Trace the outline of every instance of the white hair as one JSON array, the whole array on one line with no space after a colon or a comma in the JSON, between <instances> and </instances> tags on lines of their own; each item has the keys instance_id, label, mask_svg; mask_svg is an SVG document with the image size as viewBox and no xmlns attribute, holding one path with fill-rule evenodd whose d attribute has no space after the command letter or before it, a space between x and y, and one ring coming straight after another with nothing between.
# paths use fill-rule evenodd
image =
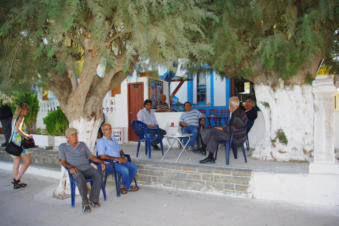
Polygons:
<instances>
[{"instance_id":1,"label":"white hair","mask_svg":"<svg viewBox=\"0 0 339 226\"><path fill-rule=\"evenodd\" d=\"M234 96L229 99L229 104L233 106L238 108L240 103L239 98L236 96Z\"/></svg>"}]
</instances>

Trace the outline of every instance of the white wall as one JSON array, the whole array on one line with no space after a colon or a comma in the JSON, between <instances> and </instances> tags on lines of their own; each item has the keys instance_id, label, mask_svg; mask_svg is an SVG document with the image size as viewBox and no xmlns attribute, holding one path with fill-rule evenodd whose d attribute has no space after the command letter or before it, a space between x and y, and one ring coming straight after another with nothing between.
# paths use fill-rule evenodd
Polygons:
<instances>
[{"instance_id":1,"label":"white wall","mask_svg":"<svg viewBox=\"0 0 339 226\"><path fill-rule=\"evenodd\" d=\"M183 103L187 101L187 82L184 82L184 83L176 94L175 96L179 98L179 102ZM179 82L171 82L170 87L170 93L172 93L175 89L178 86Z\"/></svg>"},{"instance_id":2,"label":"white wall","mask_svg":"<svg viewBox=\"0 0 339 226\"><path fill-rule=\"evenodd\" d=\"M335 144L334 145L335 149L338 149L339 151L339 111L335 111L335 123L334 121L335 125L335 142L334 140Z\"/></svg>"}]
</instances>

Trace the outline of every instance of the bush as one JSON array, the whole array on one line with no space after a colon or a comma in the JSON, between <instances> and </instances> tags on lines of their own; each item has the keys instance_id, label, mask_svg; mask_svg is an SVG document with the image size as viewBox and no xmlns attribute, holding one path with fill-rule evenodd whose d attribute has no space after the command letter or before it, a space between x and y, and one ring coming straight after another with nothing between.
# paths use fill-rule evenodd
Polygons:
<instances>
[{"instance_id":1,"label":"bush","mask_svg":"<svg viewBox=\"0 0 339 226\"><path fill-rule=\"evenodd\" d=\"M29 107L29 111L28 115L25 116L25 123L27 126L29 131L32 132L35 128L36 121L39 110L39 101L36 94L32 91L23 91L25 92L16 93L14 96L14 101L12 107L13 114L14 114L15 110L19 103L27 103Z\"/></svg>"},{"instance_id":2,"label":"bush","mask_svg":"<svg viewBox=\"0 0 339 226\"><path fill-rule=\"evenodd\" d=\"M53 136L64 135L66 129L68 128L69 124L69 123L66 117L59 107L56 109L58 110L50 111L48 114L43 120L43 121L46 126L47 134Z\"/></svg>"}]
</instances>

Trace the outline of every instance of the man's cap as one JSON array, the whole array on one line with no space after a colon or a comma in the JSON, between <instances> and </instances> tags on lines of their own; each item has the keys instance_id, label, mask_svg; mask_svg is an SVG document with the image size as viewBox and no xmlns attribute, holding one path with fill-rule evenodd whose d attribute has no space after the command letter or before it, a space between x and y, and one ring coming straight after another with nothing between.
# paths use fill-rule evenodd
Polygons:
<instances>
[{"instance_id":1,"label":"man's cap","mask_svg":"<svg viewBox=\"0 0 339 226\"><path fill-rule=\"evenodd\" d=\"M69 136L73 134L78 133L76 129L74 128L68 128L67 130L66 128L65 135L65 136Z\"/></svg>"}]
</instances>

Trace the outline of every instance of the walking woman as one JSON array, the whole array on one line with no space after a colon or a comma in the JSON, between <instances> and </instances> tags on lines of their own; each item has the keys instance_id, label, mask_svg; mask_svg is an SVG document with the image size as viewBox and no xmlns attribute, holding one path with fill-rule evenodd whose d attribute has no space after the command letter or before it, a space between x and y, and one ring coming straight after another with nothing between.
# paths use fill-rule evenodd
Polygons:
<instances>
[{"instance_id":1,"label":"walking woman","mask_svg":"<svg viewBox=\"0 0 339 226\"><path fill-rule=\"evenodd\" d=\"M21 147L22 139L27 138L32 138L32 135L27 134L25 131L26 131L26 127L24 123L24 117L28 114L29 110L28 105L25 103L20 103L17 107L13 117L12 124L12 131L11 140L16 144ZM13 161L13 188L16 189L22 188L27 186L27 184L23 183L20 182L21 179L23 175L31 163L32 161L31 157L27 150L23 149L23 151L21 155L20 156L16 156L12 155ZM23 159L23 163L20 168L20 165L21 159Z\"/></svg>"}]
</instances>

